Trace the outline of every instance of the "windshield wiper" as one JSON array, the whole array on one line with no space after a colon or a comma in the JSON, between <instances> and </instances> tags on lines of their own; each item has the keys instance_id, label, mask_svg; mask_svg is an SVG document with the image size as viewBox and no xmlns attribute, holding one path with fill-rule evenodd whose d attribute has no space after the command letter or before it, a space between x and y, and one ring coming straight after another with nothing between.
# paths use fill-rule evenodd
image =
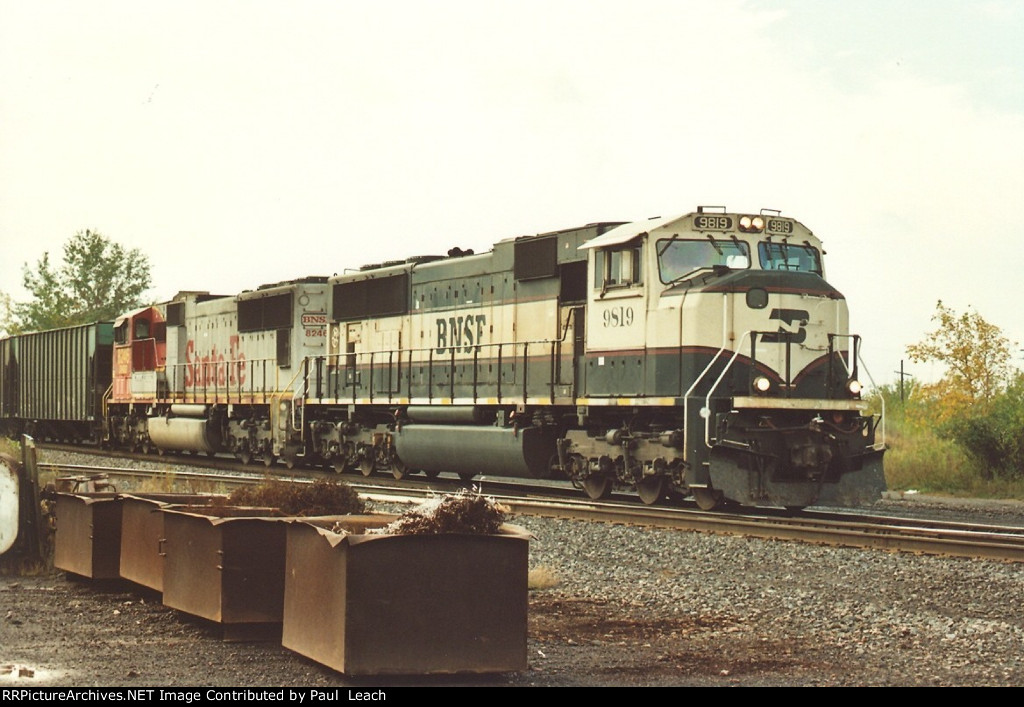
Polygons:
<instances>
[{"instance_id":1,"label":"windshield wiper","mask_svg":"<svg viewBox=\"0 0 1024 707\"><path fill-rule=\"evenodd\" d=\"M732 269L725 265L703 265L673 279L667 283L667 287L671 287L683 281L692 279L704 271L715 271L719 269L732 270Z\"/></svg>"},{"instance_id":2,"label":"windshield wiper","mask_svg":"<svg viewBox=\"0 0 1024 707\"><path fill-rule=\"evenodd\" d=\"M657 254L659 259L667 250L679 237L679 233L674 233L672 236L658 252Z\"/></svg>"}]
</instances>

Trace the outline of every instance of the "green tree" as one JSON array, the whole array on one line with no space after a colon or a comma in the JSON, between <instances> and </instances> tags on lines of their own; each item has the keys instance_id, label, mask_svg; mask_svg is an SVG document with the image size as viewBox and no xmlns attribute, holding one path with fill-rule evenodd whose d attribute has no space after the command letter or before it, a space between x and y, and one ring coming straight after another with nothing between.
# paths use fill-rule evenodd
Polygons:
<instances>
[{"instance_id":1,"label":"green tree","mask_svg":"<svg viewBox=\"0 0 1024 707\"><path fill-rule=\"evenodd\" d=\"M990 400L1007 386L1011 373L1011 344L998 327L988 322L975 311L969 311L959 315L939 301L931 321L939 323L937 329L926 335L925 341L906 347L909 358L916 362L938 361L946 366L946 372L940 385L942 396L954 401L976 403Z\"/></svg>"},{"instance_id":2,"label":"green tree","mask_svg":"<svg viewBox=\"0 0 1024 707\"><path fill-rule=\"evenodd\" d=\"M23 284L34 299L25 303L17 303L13 305L14 321L11 331L33 331L111 319L140 305L144 294L151 284L149 259L138 249L128 249L94 231L84 230L77 233L63 245L63 263L58 268L51 264L49 253L44 253L33 271L25 264L23 268Z\"/></svg>"},{"instance_id":3,"label":"green tree","mask_svg":"<svg viewBox=\"0 0 1024 707\"><path fill-rule=\"evenodd\" d=\"M989 480L997 478L1012 479L1024 478L1024 376L1018 374L1008 386L981 409L957 416L945 425L943 432L959 444L974 462L981 476Z\"/></svg>"},{"instance_id":4,"label":"green tree","mask_svg":"<svg viewBox=\"0 0 1024 707\"><path fill-rule=\"evenodd\" d=\"M11 332L15 325L13 317L13 303L9 295L0 291L0 336L4 336Z\"/></svg>"}]
</instances>

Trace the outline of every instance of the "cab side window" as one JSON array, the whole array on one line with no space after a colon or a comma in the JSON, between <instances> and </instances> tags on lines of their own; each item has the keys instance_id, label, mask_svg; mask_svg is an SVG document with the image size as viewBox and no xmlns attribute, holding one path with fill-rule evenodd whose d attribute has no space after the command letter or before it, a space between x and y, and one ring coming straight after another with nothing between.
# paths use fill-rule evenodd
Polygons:
<instances>
[{"instance_id":1,"label":"cab side window","mask_svg":"<svg viewBox=\"0 0 1024 707\"><path fill-rule=\"evenodd\" d=\"M595 288L604 291L610 288L627 287L642 284L642 249L639 244L627 245L598 250L595 255Z\"/></svg>"}]
</instances>

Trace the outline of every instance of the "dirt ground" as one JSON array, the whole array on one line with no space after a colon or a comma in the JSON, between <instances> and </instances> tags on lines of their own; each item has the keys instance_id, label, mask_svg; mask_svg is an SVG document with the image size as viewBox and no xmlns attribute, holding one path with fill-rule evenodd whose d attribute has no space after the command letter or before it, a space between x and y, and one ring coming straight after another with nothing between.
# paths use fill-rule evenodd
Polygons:
<instances>
[{"instance_id":1,"label":"dirt ground","mask_svg":"<svg viewBox=\"0 0 1024 707\"><path fill-rule=\"evenodd\" d=\"M774 646L733 633L736 623L728 617L668 618L660 616L630 617L599 601L575 599L541 591L531 593L529 608L528 670L520 673L474 676L384 677L355 681L271 642L223 642L219 626L162 606L159 594L124 581L91 581L58 572L39 576L0 576L0 685L35 686L308 687L366 685L596 686L792 684L808 671L810 685L820 681L828 665L791 644Z\"/></svg>"}]
</instances>

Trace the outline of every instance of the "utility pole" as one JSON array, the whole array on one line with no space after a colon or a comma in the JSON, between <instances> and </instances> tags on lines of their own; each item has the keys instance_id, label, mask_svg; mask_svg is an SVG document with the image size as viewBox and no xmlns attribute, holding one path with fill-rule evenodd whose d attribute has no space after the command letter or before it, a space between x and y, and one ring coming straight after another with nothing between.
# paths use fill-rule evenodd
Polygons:
<instances>
[{"instance_id":1,"label":"utility pole","mask_svg":"<svg viewBox=\"0 0 1024 707\"><path fill-rule=\"evenodd\" d=\"M900 394L901 404L905 401L904 391L904 379L908 377L912 377L911 374L904 372L904 362L901 358L900 365L900 369L897 373L900 378L899 386Z\"/></svg>"}]
</instances>

